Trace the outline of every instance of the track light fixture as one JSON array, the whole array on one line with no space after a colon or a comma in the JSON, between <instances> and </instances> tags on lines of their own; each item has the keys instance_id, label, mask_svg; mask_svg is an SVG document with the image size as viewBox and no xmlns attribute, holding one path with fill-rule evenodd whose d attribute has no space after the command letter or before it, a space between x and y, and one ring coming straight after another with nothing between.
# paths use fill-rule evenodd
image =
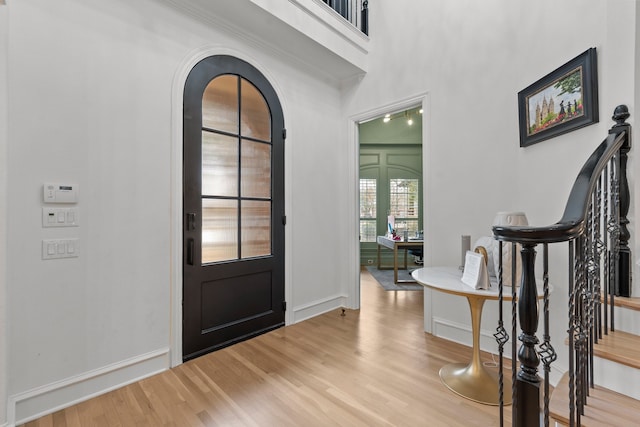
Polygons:
<instances>
[{"instance_id":1,"label":"track light fixture","mask_svg":"<svg viewBox=\"0 0 640 427\"><path fill-rule=\"evenodd\" d=\"M408 126L412 126L414 123L414 115L423 115L423 108L417 109L407 110L403 112L393 113L386 113L382 119L383 123L388 123L392 120L399 118L404 117L405 121Z\"/></svg>"}]
</instances>

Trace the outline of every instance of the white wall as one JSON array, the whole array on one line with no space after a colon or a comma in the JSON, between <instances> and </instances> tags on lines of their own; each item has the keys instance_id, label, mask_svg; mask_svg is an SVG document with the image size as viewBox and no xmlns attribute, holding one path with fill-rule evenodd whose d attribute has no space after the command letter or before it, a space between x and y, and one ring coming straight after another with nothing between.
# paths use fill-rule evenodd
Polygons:
<instances>
[{"instance_id":1,"label":"white wall","mask_svg":"<svg viewBox=\"0 0 640 427\"><path fill-rule=\"evenodd\" d=\"M9 2L8 100L9 108L7 187L8 252L6 256L8 292L8 387L10 419L23 420L80 398L167 368L171 326L172 247L171 226L182 217L172 218L172 189L173 115L172 96L174 76L195 50L208 46L212 51L234 52L263 71L280 94L288 130L287 153L288 256L287 261L290 320L298 320L344 304L346 284L341 279L341 262L349 253L335 243L345 225L331 219L345 202L338 195L346 182L340 94L336 83L315 76L313 70L245 37L239 38L219 25L195 20L155 1L41 0ZM41 228L42 185L46 180L79 184L80 227L70 229L45 229ZM41 239L73 236L80 239L80 258L41 261Z\"/></svg>"},{"instance_id":2,"label":"white wall","mask_svg":"<svg viewBox=\"0 0 640 427\"><path fill-rule=\"evenodd\" d=\"M634 38L635 44L635 58L634 65L635 75L634 82L640 81L640 24L640 8L636 3L635 23L636 21ZM634 276L638 278L638 272L640 268L640 238L635 237L635 245L630 245L632 252L632 260L634 271ZM634 155L629 160L628 166L630 179L635 183L639 176L637 172L640 160ZM637 196L637 191L632 194L632 203L630 207L630 213L632 218L637 218L636 212L640 212L640 198L633 196ZM634 105L640 105L640 84L634 85ZM638 236L640 233L640 228L634 221L630 226L632 236ZM633 292L634 296L640 296L640 286L635 286ZM636 278L636 283L639 281Z\"/></svg>"},{"instance_id":3,"label":"white wall","mask_svg":"<svg viewBox=\"0 0 640 427\"><path fill-rule=\"evenodd\" d=\"M7 7L0 0L0 425L4 424L7 419L6 407L7 395L7 367L6 363L7 353L7 326L6 322L7 316L6 291L6 246L7 242L6 235L6 191L7 187L6 182L7 159L6 155L7 139L7 71L8 21Z\"/></svg>"},{"instance_id":4,"label":"white wall","mask_svg":"<svg viewBox=\"0 0 640 427\"><path fill-rule=\"evenodd\" d=\"M524 210L532 225L549 225L560 219L571 186L583 162L606 136L614 106L627 103L634 117L636 63L636 4L633 0L619 1L608 0L515 2L506 0L444 2L399 0L395 2L378 2L370 9L371 47L369 71L359 86L348 93L345 100L346 114L352 115L420 93L429 93L430 107L426 112L424 157L425 183L425 230L426 262L432 265L459 265L460 234L471 234L473 239L491 234L490 225L497 211ZM519 148L517 92L591 47L597 47L600 97L600 123L525 148ZM435 334L470 343L468 306L464 299L432 292ZM553 298L553 344L560 355L557 371L566 369L564 337L566 329L566 245L562 245L551 259L551 279L556 287ZM497 346L490 336L495 330L497 305L490 303L485 306L483 322L483 347L494 351ZM631 172L633 197L637 205L638 193ZM634 230L632 241L639 241Z\"/></svg>"}]
</instances>

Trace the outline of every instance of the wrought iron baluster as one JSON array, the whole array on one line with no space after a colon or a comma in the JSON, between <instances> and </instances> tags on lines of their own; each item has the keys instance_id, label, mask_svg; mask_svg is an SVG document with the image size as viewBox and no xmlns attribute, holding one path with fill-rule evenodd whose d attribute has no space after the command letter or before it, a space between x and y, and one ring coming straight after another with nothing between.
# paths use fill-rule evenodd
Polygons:
<instances>
[{"instance_id":1,"label":"wrought iron baluster","mask_svg":"<svg viewBox=\"0 0 640 427\"><path fill-rule=\"evenodd\" d=\"M516 415L518 406L517 402L518 396L518 389L515 385L517 384L517 339L516 341L518 324L517 315L517 294L514 279L516 268L516 261L515 261L517 254L515 243L511 243L511 251L512 265L511 269L512 273L511 285L512 297L512 317L511 321L512 327L512 332L511 336L513 337L512 346L512 416L512 422L515 427L517 422Z\"/></svg>"},{"instance_id":2,"label":"wrought iron baluster","mask_svg":"<svg viewBox=\"0 0 640 427\"><path fill-rule=\"evenodd\" d=\"M584 414L585 393L584 392L584 355L585 339L583 318L584 310L584 292L585 282L583 242L583 237L579 236L576 240L576 258L577 264L575 288L575 310L574 314L575 318L575 338L576 360L575 372L576 380L576 398L577 422L580 426L580 416Z\"/></svg>"},{"instance_id":3,"label":"wrought iron baluster","mask_svg":"<svg viewBox=\"0 0 640 427\"><path fill-rule=\"evenodd\" d=\"M540 347L539 354L544 366L544 403L543 416L544 426L548 427L549 425L550 379L551 363L557 359L557 355L550 341L549 298L549 293L548 254L548 244L544 242L543 249L543 296L544 326L543 343Z\"/></svg>"},{"instance_id":4,"label":"wrought iron baluster","mask_svg":"<svg viewBox=\"0 0 640 427\"><path fill-rule=\"evenodd\" d=\"M499 386L499 415L500 419L499 423L500 427L504 426L504 376L503 372L504 366L504 345L509 341L509 336L504 328L503 315L503 291L502 268L503 255L502 248L502 242L499 242L498 259L498 297L499 311L498 326L494 335L498 344L499 358L498 374Z\"/></svg>"},{"instance_id":5,"label":"wrought iron baluster","mask_svg":"<svg viewBox=\"0 0 640 427\"><path fill-rule=\"evenodd\" d=\"M569 360L569 403L570 425L572 427L575 425L576 410L575 371L575 339L576 329L575 306L575 274L577 270L577 262L575 254L575 239L569 242L569 258L568 299L569 325L568 334Z\"/></svg>"},{"instance_id":6,"label":"wrought iron baluster","mask_svg":"<svg viewBox=\"0 0 640 427\"><path fill-rule=\"evenodd\" d=\"M616 157L610 161L609 174L610 196L610 214L608 224L609 237L610 241L609 262L610 301L610 330L615 332L615 320L613 308L615 305L615 297L617 294L618 273L619 235L619 216L617 206L619 199L618 193L617 164Z\"/></svg>"},{"instance_id":7,"label":"wrought iron baluster","mask_svg":"<svg viewBox=\"0 0 640 427\"><path fill-rule=\"evenodd\" d=\"M594 202L594 259L596 272L595 281L594 292L596 296L596 301L594 309L595 320L594 343L598 343L598 341L602 336L602 289L601 285L602 267L601 261L603 250L603 243L601 234L602 212L602 173L598 179L595 193Z\"/></svg>"},{"instance_id":8,"label":"wrought iron baluster","mask_svg":"<svg viewBox=\"0 0 640 427\"><path fill-rule=\"evenodd\" d=\"M361 16L361 24L360 28L363 33L367 35L368 35L369 31L368 29L369 25L368 14L368 0L364 0L362 3Z\"/></svg>"},{"instance_id":9,"label":"wrought iron baluster","mask_svg":"<svg viewBox=\"0 0 640 427\"><path fill-rule=\"evenodd\" d=\"M592 194L588 212L587 226L584 241L584 248L586 259L586 274L585 289L584 293L585 297L585 317L584 321L585 327L585 359L585 395L590 396L590 387L594 386L593 374L593 361L594 329L595 281L596 270L595 267L595 254L594 223L593 202L594 194Z\"/></svg>"},{"instance_id":10,"label":"wrought iron baluster","mask_svg":"<svg viewBox=\"0 0 640 427\"><path fill-rule=\"evenodd\" d=\"M604 202L603 205L603 257L604 269L603 274L604 282L604 306L603 310L604 320L604 334L608 336L609 326L609 304L612 287L610 272L610 268L609 227L609 221L610 189L609 172L610 162L608 162L603 171L602 176L604 180L603 197Z\"/></svg>"}]
</instances>

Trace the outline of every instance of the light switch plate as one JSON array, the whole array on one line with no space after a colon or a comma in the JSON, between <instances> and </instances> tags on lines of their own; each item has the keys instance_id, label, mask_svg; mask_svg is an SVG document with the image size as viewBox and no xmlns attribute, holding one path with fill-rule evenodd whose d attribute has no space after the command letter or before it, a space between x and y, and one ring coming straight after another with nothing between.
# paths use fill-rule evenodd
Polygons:
<instances>
[{"instance_id":1,"label":"light switch plate","mask_svg":"<svg viewBox=\"0 0 640 427\"><path fill-rule=\"evenodd\" d=\"M75 238L68 238L66 239L52 239L42 240L42 260L79 257L79 239Z\"/></svg>"},{"instance_id":2,"label":"light switch plate","mask_svg":"<svg viewBox=\"0 0 640 427\"><path fill-rule=\"evenodd\" d=\"M75 227L79 226L78 208L62 208L42 207L42 227L46 228L55 227Z\"/></svg>"}]
</instances>

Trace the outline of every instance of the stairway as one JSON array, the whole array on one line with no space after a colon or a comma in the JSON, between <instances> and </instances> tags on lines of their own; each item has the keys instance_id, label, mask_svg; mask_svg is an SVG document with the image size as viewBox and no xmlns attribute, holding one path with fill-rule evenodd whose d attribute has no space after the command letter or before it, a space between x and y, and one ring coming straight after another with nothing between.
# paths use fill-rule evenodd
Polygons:
<instances>
[{"instance_id":1,"label":"stairway","mask_svg":"<svg viewBox=\"0 0 640 427\"><path fill-rule=\"evenodd\" d=\"M640 320L640 298L615 298L617 329L600 339L594 350L595 358L595 377L596 387L591 389L585 409L585 414L580 418L581 426L607 426L624 427L640 424L640 335L638 331ZM568 373L566 373L552 393L550 404L550 417L560 425L569 425L569 387ZM625 333L622 328L631 331Z\"/></svg>"}]
</instances>

